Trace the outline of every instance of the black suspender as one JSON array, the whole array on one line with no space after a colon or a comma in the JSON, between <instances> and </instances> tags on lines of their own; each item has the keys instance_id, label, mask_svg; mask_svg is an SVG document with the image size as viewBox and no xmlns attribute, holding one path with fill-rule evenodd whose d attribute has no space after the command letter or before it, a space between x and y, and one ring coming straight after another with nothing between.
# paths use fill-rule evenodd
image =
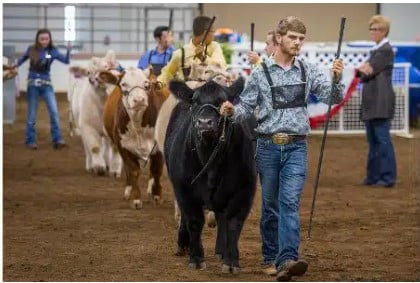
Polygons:
<instances>
[{"instance_id":1,"label":"black suspender","mask_svg":"<svg viewBox=\"0 0 420 283\"><path fill-rule=\"evenodd\" d=\"M272 79L270 74L269 73L267 66L264 61L263 63L262 61L261 65L263 68L263 70L265 74L267 80L270 87L271 93L274 94L274 88Z\"/></svg>"},{"instance_id":2,"label":"black suspender","mask_svg":"<svg viewBox=\"0 0 420 283\"><path fill-rule=\"evenodd\" d=\"M269 73L267 65L266 66L265 62L262 62L261 65L265 74L267 80L272 91L273 91L273 82L270 73ZM301 60L297 59L301 69L301 81L306 83L306 71L303 64Z\"/></svg>"},{"instance_id":3,"label":"black suspender","mask_svg":"<svg viewBox=\"0 0 420 283\"><path fill-rule=\"evenodd\" d=\"M267 65L263 61L261 64L262 67L271 91L273 103L273 108L276 109L294 108L299 107L306 107L306 88L307 82L306 71L303 64L300 60L297 59L300 66L301 72L301 84L294 85L278 86L274 86L273 81L269 72ZM294 98L289 95L295 93L296 95Z\"/></svg>"}]
</instances>

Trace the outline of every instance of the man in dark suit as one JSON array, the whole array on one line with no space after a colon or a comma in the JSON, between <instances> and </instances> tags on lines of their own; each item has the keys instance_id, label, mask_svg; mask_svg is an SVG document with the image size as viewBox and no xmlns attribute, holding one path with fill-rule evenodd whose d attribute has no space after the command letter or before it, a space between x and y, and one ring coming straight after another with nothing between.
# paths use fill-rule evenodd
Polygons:
<instances>
[{"instance_id":1,"label":"man in dark suit","mask_svg":"<svg viewBox=\"0 0 420 283\"><path fill-rule=\"evenodd\" d=\"M392 85L392 74L394 59L394 53L387 37L390 29L390 23L388 19L381 15L375 15L370 19L369 24L370 37L376 44L372 49L369 59L358 68L357 72L360 77L363 84L361 111L361 119L365 122L367 138L369 145L369 152L367 164L367 176L363 181L363 185L387 187L394 187L396 180L396 162L394 150L390 134L390 125L394 114L395 104L395 94Z\"/></svg>"}]
</instances>

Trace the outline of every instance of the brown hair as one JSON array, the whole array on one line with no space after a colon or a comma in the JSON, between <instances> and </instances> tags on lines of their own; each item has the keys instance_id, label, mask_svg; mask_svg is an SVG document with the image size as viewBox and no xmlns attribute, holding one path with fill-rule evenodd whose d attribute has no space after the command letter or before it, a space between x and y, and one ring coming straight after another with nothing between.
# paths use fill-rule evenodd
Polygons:
<instances>
[{"instance_id":1,"label":"brown hair","mask_svg":"<svg viewBox=\"0 0 420 283\"><path fill-rule=\"evenodd\" d=\"M205 33L207 29L208 29L212 19L206 16L198 16L194 19L193 24L193 35L195 36L199 36Z\"/></svg>"},{"instance_id":2,"label":"brown hair","mask_svg":"<svg viewBox=\"0 0 420 283\"><path fill-rule=\"evenodd\" d=\"M38 60L39 52L42 48L38 40L39 36L42 34L48 34L50 38L49 46L46 48L51 49L54 47L50 30L46 28L42 28L44 29L39 29L36 34L35 40L34 44L31 49L30 58L31 65L37 61Z\"/></svg>"},{"instance_id":3,"label":"brown hair","mask_svg":"<svg viewBox=\"0 0 420 283\"><path fill-rule=\"evenodd\" d=\"M269 37L270 35L274 45L277 45L278 44L275 36L275 31L273 30L271 30L267 32L267 34Z\"/></svg>"},{"instance_id":4,"label":"brown hair","mask_svg":"<svg viewBox=\"0 0 420 283\"><path fill-rule=\"evenodd\" d=\"M282 36L286 34L288 30L289 31L297 32L299 33L306 34L306 28L303 22L298 18L294 16L289 16L285 18L280 20L276 30L276 33L282 35Z\"/></svg>"},{"instance_id":5,"label":"brown hair","mask_svg":"<svg viewBox=\"0 0 420 283\"><path fill-rule=\"evenodd\" d=\"M378 24L379 28L385 31L385 36L388 36L390 29L390 20L384 16L380 15L373 15L369 21L369 27L370 27L374 24Z\"/></svg>"}]
</instances>

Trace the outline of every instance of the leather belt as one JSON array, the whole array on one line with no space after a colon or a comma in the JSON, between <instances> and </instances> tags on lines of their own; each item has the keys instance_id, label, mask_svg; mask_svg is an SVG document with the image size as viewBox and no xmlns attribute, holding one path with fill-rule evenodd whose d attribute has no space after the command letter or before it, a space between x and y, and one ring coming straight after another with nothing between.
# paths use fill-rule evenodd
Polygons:
<instances>
[{"instance_id":1,"label":"leather belt","mask_svg":"<svg viewBox=\"0 0 420 283\"><path fill-rule=\"evenodd\" d=\"M47 85L51 85L51 81L50 80L36 79L29 79L28 82L28 84L31 84L37 86Z\"/></svg>"},{"instance_id":2,"label":"leather belt","mask_svg":"<svg viewBox=\"0 0 420 283\"><path fill-rule=\"evenodd\" d=\"M277 133L275 134L258 134L258 137L270 140L275 144L281 145L293 143L298 141L303 140L306 138L306 135L291 135L283 133Z\"/></svg>"}]
</instances>

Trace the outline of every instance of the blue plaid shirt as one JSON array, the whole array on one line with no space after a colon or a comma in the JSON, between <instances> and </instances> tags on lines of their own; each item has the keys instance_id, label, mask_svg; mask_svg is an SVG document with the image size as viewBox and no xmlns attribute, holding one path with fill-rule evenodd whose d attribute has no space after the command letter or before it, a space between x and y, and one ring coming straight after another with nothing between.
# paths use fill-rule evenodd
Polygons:
<instances>
[{"instance_id":1,"label":"blue plaid shirt","mask_svg":"<svg viewBox=\"0 0 420 283\"><path fill-rule=\"evenodd\" d=\"M272 94L262 66L258 66L253 71L247 81L244 89L240 96L240 102L235 105L233 119L238 120L244 119L253 113L254 109L258 106L256 113L258 124L256 131L261 134L272 134L280 132L296 135L306 135L310 133L309 117L308 112L306 107L302 107L281 109L273 109ZM305 96L307 101L310 93L314 94L321 102L328 103L328 99L331 93L332 81L325 73L314 65L303 62L306 73L306 91ZM281 86L302 83L301 78L301 68L296 58L290 69L286 70L276 64L273 58L270 58L265 61L272 79L274 86ZM334 85L332 104L340 103L343 100L344 84L340 83Z\"/></svg>"}]
</instances>

